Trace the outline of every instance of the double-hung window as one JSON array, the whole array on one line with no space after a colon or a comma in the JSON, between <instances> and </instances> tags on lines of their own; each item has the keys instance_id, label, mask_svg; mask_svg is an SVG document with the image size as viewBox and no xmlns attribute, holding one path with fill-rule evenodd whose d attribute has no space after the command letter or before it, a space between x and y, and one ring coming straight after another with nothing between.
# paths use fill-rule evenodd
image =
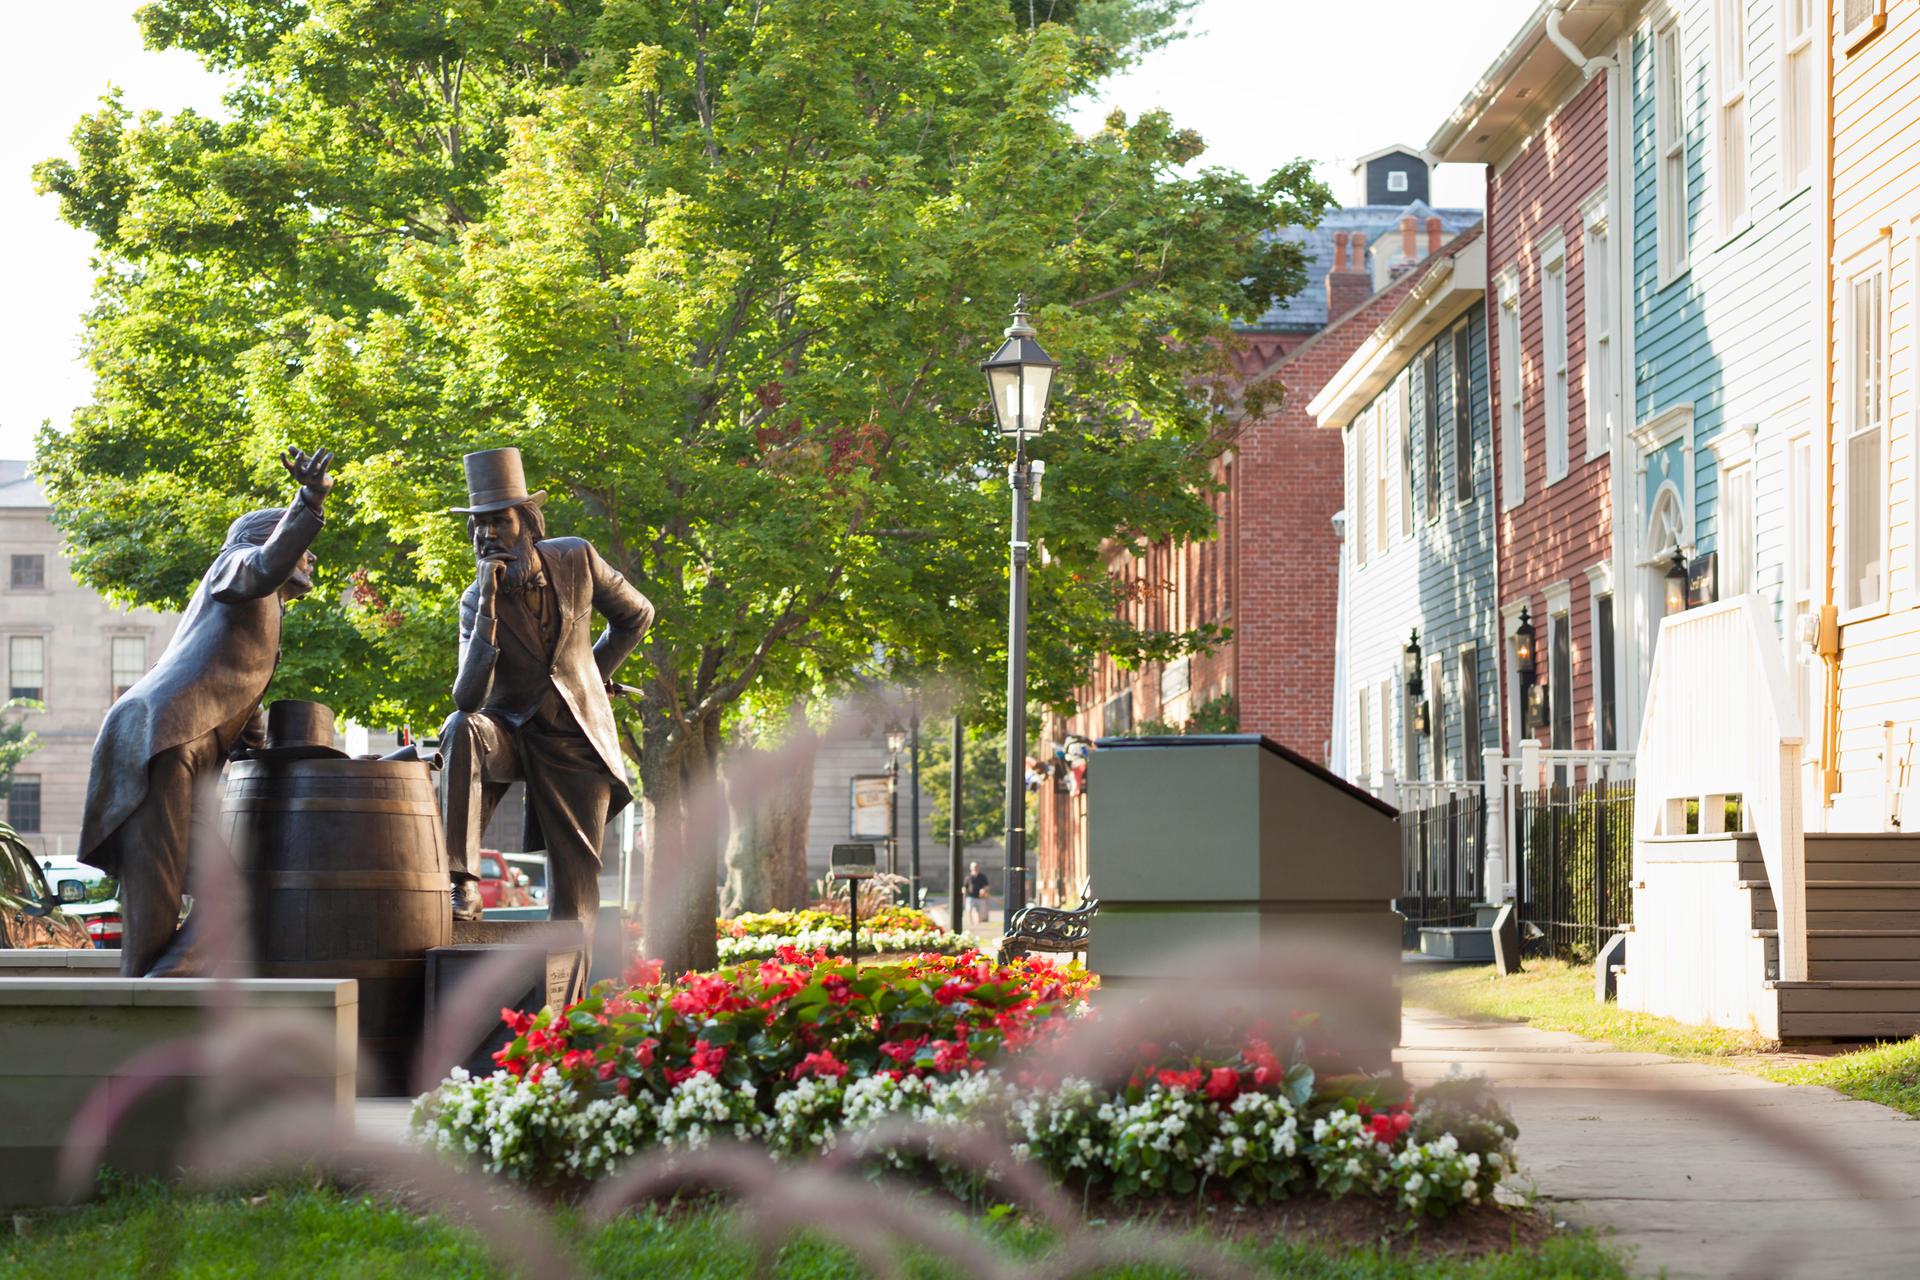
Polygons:
<instances>
[{"instance_id":1,"label":"double-hung window","mask_svg":"<svg viewBox=\"0 0 1920 1280\"><path fill-rule=\"evenodd\" d=\"M1617 378L1614 361L1614 318L1617 310L1613 286L1614 278L1604 193L1589 205L1583 228L1583 288L1585 347L1583 382L1585 401L1585 455L1590 461L1610 451L1617 427Z\"/></svg>"},{"instance_id":2,"label":"double-hung window","mask_svg":"<svg viewBox=\"0 0 1920 1280\"><path fill-rule=\"evenodd\" d=\"M1840 16L1840 44L1842 52L1850 54L1886 26L1886 0L1843 0Z\"/></svg>"},{"instance_id":3,"label":"double-hung window","mask_svg":"<svg viewBox=\"0 0 1920 1280\"><path fill-rule=\"evenodd\" d=\"M1473 456L1474 438L1471 387L1471 321L1463 321L1453 329L1452 355L1451 404L1453 420L1455 489L1457 501L1467 503L1473 500Z\"/></svg>"},{"instance_id":4,"label":"double-hung window","mask_svg":"<svg viewBox=\"0 0 1920 1280\"><path fill-rule=\"evenodd\" d=\"M1573 745L1572 686L1572 653L1570 613L1562 611L1550 615L1550 748L1558 750L1570 750Z\"/></svg>"},{"instance_id":5,"label":"double-hung window","mask_svg":"<svg viewBox=\"0 0 1920 1280\"><path fill-rule=\"evenodd\" d=\"M147 638L139 635L120 635L111 637L110 646L112 698L116 700L146 673Z\"/></svg>"},{"instance_id":6,"label":"double-hung window","mask_svg":"<svg viewBox=\"0 0 1920 1280\"><path fill-rule=\"evenodd\" d=\"M1849 277L1844 292L1844 358L1841 367L1845 430L1844 463L1845 512L1842 563L1843 609L1868 609L1884 603L1887 517L1886 468L1886 273L1884 261L1877 261Z\"/></svg>"},{"instance_id":7,"label":"double-hung window","mask_svg":"<svg viewBox=\"0 0 1920 1280\"><path fill-rule=\"evenodd\" d=\"M46 693L45 682L46 639L41 636L14 636L9 641L8 698L44 702Z\"/></svg>"},{"instance_id":8,"label":"double-hung window","mask_svg":"<svg viewBox=\"0 0 1920 1280\"><path fill-rule=\"evenodd\" d=\"M1804 187L1810 179L1813 161L1814 123L1820 107L1815 104L1814 0L1782 0L1780 123L1783 196Z\"/></svg>"},{"instance_id":9,"label":"double-hung window","mask_svg":"<svg viewBox=\"0 0 1920 1280\"><path fill-rule=\"evenodd\" d=\"M1476 781L1481 780L1482 772L1477 652L1473 646L1467 645L1459 653L1460 713L1462 728L1464 778Z\"/></svg>"},{"instance_id":10,"label":"double-hung window","mask_svg":"<svg viewBox=\"0 0 1920 1280\"><path fill-rule=\"evenodd\" d=\"M1655 32L1653 40L1657 162L1656 177L1656 237L1660 275L1662 283L1686 272L1689 252L1687 158L1682 71L1682 47L1678 22L1670 20Z\"/></svg>"},{"instance_id":11,"label":"double-hung window","mask_svg":"<svg viewBox=\"0 0 1920 1280\"><path fill-rule=\"evenodd\" d=\"M1369 558L1370 524L1370 471L1368 455L1372 432L1370 411L1363 411L1350 429L1354 482L1354 500L1351 525L1354 537L1354 559L1356 566L1364 566Z\"/></svg>"},{"instance_id":12,"label":"double-hung window","mask_svg":"<svg viewBox=\"0 0 1920 1280\"><path fill-rule=\"evenodd\" d=\"M1392 454L1388 444L1390 438L1389 405L1377 403L1373 415L1373 453L1375 457L1373 507L1376 523L1376 548L1383 552L1392 545L1391 529L1393 517L1398 514L1398 504L1391 502L1390 478L1388 464Z\"/></svg>"},{"instance_id":13,"label":"double-hung window","mask_svg":"<svg viewBox=\"0 0 1920 1280\"><path fill-rule=\"evenodd\" d=\"M1565 477L1569 471L1568 416L1569 375L1566 255L1564 242L1557 233L1542 248L1541 302L1546 431L1546 483L1551 484Z\"/></svg>"},{"instance_id":14,"label":"double-hung window","mask_svg":"<svg viewBox=\"0 0 1920 1280\"><path fill-rule=\"evenodd\" d=\"M1721 555L1719 591L1722 599L1732 598L1752 590L1754 512L1754 469L1750 462L1724 471L1722 475L1719 512Z\"/></svg>"},{"instance_id":15,"label":"double-hung window","mask_svg":"<svg viewBox=\"0 0 1920 1280\"><path fill-rule=\"evenodd\" d=\"M1719 228L1722 235L1734 233L1748 218L1748 140L1747 107L1746 0L1715 0L1714 23L1716 41L1715 76L1719 98L1716 119L1717 177Z\"/></svg>"},{"instance_id":16,"label":"double-hung window","mask_svg":"<svg viewBox=\"0 0 1920 1280\"><path fill-rule=\"evenodd\" d=\"M1373 769L1371 743L1373 729L1370 690L1367 686L1362 685L1356 691L1356 712L1358 775L1360 780L1366 781L1371 779Z\"/></svg>"}]
</instances>

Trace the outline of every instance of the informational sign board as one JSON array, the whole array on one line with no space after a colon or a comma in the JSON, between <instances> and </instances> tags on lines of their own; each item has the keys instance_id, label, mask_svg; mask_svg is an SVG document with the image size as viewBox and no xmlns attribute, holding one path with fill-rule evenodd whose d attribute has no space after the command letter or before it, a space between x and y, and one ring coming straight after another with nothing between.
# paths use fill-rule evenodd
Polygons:
<instances>
[{"instance_id":1,"label":"informational sign board","mask_svg":"<svg viewBox=\"0 0 1920 1280\"><path fill-rule=\"evenodd\" d=\"M856 840L885 840L891 835L891 816L889 778L884 774L871 775L855 775L851 780L851 807L850 836Z\"/></svg>"},{"instance_id":2,"label":"informational sign board","mask_svg":"<svg viewBox=\"0 0 1920 1280\"><path fill-rule=\"evenodd\" d=\"M846 843L833 845L831 852L830 871L831 878L839 880L853 880L871 878L876 874L877 864L874 845L866 843Z\"/></svg>"},{"instance_id":3,"label":"informational sign board","mask_svg":"<svg viewBox=\"0 0 1920 1280\"><path fill-rule=\"evenodd\" d=\"M1688 607L1693 608L1718 602L1717 561L1717 551L1696 556L1688 565Z\"/></svg>"}]
</instances>

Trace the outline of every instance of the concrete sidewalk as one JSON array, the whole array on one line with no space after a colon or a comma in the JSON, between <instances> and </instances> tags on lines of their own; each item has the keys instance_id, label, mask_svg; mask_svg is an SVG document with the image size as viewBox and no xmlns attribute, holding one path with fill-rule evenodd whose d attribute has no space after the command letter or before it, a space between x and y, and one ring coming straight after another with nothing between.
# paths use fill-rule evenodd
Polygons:
<instances>
[{"instance_id":1,"label":"concrete sidewalk","mask_svg":"<svg viewBox=\"0 0 1920 1280\"><path fill-rule=\"evenodd\" d=\"M1819 1088L1782 1086L1727 1068L1644 1053L1617 1052L1578 1037L1505 1022L1459 1019L1409 1007L1398 1057L1411 1081L1428 1084L1453 1068L1493 1079L1520 1127L1518 1161L1556 1217L1599 1229L1634 1252L1636 1274L1700 1277L1920 1277L1920 1125L1898 1112Z\"/></svg>"}]
</instances>

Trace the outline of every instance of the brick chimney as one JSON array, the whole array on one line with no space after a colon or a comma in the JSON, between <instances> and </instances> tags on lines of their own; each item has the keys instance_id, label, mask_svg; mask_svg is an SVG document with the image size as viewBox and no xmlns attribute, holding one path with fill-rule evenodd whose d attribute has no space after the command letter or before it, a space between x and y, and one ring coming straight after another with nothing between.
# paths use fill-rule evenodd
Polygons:
<instances>
[{"instance_id":1,"label":"brick chimney","mask_svg":"<svg viewBox=\"0 0 1920 1280\"><path fill-rule=\"evenodd\" d=\"M1367 300L1373 294L1372 279L1366 268L1364 232L1335 231L1334 235L1335 253L1334 265L1325 278L1329 320L1336 319Z\"/></svg>"},{"instance_id":2,"label":"brick chimney","mask_svg":"<svg viewBox=\"0 0 1920 1280\"><path fill-rule=\"evenodd\" d=\"M1400 220L1400 226L1402 241L1401 259L1405 262L1413 262L1420 257L1417 244L1418 221L1413 214L1404 214Z\"/></svg>"},{"instance_id":3,"label":"brick chimney","mask_svg":"<svg viewBox=\"0 0 1920 1280\"><path fill-rule=\"evenodd\" d=\"M1427 253L1429 257L1440 252L1444 239L1444 232L1441 219L1436 216L1430 216L1426 219L1427 241Z\"/></svg>"}]
</instances>

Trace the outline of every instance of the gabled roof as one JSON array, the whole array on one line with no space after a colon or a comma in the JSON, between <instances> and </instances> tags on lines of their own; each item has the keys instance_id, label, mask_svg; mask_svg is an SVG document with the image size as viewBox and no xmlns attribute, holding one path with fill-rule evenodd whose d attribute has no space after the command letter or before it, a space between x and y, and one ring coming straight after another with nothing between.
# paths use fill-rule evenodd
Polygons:
<instances>
[{"instance_id":1,"label":"gabled roof","mask_svg":"<svg viewBox=\"0 0 1920 1280\"><path fill-rule=\"evenodd\" d=\"M1584 84L1583 68L1555 42L1554 31L1585 58L1604 60L1584 68L1589 76L1608 64L1603 57L1635 17L1642 0L1542 0L1429 140L1427 150L1440 161L1493 163L1508 154Z\"/></svg>"},{"instance_id":2,"label":"gabled roof","mask_svg":"<svg viewBox=\"0 0 1920 1280\"><path fill-rule=\"evenodd\" d=\"M1320 426L1343 426L1380 393L1425 344L1483 298L1487 283L1486 240L1478 227L1422 262L1411 274L1413 285L1367 338L1359 343L1339 370L1330 377L1305 406Z\"/></svg>"},{"instance_id":3,"label":"gabled roof","mask_svg":"<svg viewBox=\"0 0 1920 1280\"><path fill-rule=\"evenodd\" d=\"M1448 237L1457 236L1482 220L1482 210L1466 208L1435 208L1419 200L1403 205L1363 205L1330 210L1314 229L1288 227L1276 234L1280 240L1302 243L1306 250L1307 283L1300 292L1271 308L1252 325L1241 327L1255 330L1316 331L1330 322L1324 278L1334 263L1334 233L1361 230L1369 244L1387 232L1397 229L1403 216L1412 215L1423 224L1428 216L1438 216Z\"/></svg>"}]
</instances>

